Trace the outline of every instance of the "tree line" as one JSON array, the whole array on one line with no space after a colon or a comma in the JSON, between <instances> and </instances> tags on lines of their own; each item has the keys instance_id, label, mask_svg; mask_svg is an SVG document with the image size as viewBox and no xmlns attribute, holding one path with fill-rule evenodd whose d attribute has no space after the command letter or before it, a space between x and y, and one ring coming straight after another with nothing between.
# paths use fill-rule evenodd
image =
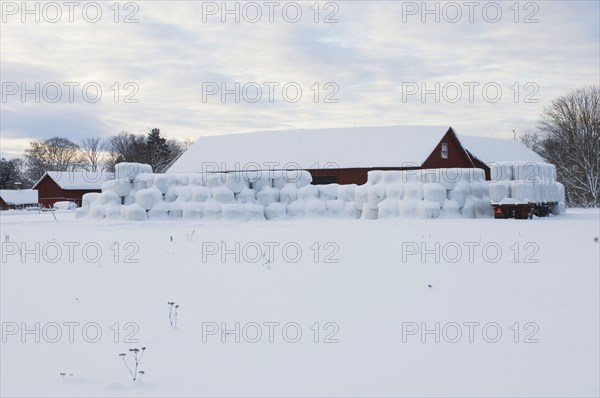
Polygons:
<instances>
[{"instance_id":1,"label":"tree line","mask_svg":"<svg viewBox=\"0 0 600 398\"><path fill-rule=\"evenodd\" d=\"M0 159L0 189L14 189L15 183L20 182L22 188L29 188L42 177L46 171L65 171L86 170L91 172L108 171L114 171L115 164L121 162L133 162L150 164L155 172L164 172L178 159L190 143L184 144L177 140L164 137L158 128L154 128L146 135L123 132L105 139L98 137L91 137L83 139L79 144L62 137L54 137L44 140L32 141L22 157L8 160L4 158Z\"/></svg>"},{"instance_id":2,"label":"tree line","mask_svg":"<svg viewBox=\"0 0 600 398\"><path fill-rule=\"evenodd\" d=\"M520 139L523 143L543 157L546 161L555 165L557 169L557 179L565 185L568 204L572 206L596 207L600 206L600 86L591 86L574 90L567 94L556 99L543 111L536 130L529 131Z\"/></svg>"}]
</instances>

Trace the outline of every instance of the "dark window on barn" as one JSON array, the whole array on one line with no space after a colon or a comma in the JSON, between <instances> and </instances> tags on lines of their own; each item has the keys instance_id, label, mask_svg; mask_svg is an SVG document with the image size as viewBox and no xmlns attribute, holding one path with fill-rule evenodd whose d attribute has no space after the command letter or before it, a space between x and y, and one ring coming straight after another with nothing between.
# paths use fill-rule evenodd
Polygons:
<instances>
[{"instance_id":1,"label":"dark window on barn","mask_svg":"<svg viewBox=\"0 0 600 398\"><path fill-rule=\"evenodd\" d=\"M442 143L441 146L441 156L443 159L447 159L448 157L448 145L446 143Z\"/></svg>"},{"instance_id":2,"label":"dark window on barn","mask_svg":"<svg viewBox=\"0 0 600 398\"><path fill-rule=\"evenodd\" d=\"M321 185L328 184L337 183L337 177L335 176L326 175L324 176L314 176L313 179L312 184L315 185Z\"/></svg>"}]
</instances>

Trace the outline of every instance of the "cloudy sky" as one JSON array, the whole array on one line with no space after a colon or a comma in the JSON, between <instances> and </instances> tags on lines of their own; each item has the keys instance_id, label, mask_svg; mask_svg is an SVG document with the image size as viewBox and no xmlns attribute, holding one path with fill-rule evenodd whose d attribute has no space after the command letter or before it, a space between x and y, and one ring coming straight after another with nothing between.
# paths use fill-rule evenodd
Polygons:
<instances>
[{"instance_id":1,"label":"cloudy sky","mask_svg":"<svg viewBox=\"0 0 600 398\"><path fill-rule=\"evenodd\" d=\"M193 140L199 136L261 130L379 125L451 125L460 133L511 138L513 129L519 132L534 128L540 112L552 99L578 87L600 83L599 1L400 2L394 1L203 2L199 1L76 2L72 5L29 1L24 11L22 2L2 1L0 35L2 96L1 109L1 156L19 156L31 140L62 136L78 142L88 136L108 136L123 131L145 133L158 126L168 137Z\"/></svg>"}]
</instances>

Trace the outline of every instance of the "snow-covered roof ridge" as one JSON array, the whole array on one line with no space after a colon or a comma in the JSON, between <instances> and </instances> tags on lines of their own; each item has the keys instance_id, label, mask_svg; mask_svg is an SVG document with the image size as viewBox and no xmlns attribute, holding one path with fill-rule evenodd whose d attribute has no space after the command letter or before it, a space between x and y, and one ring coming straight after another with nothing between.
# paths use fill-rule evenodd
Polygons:
<instances>
[{"instance_id":1,"label":"snow-covered roof ridge","mask_svg":"<svg viewBox=\"0 0 600 398\"><path fill-rule=\"evenodd\" d=\"M104 182L114 179L114 172L99 171L95 172L83 170L77 171L47 171L33 187L35 189L46 176L52 178L60 188L67 190L99 190Z\"/></svg>"},{"instance_id":2,"label":"snow-covered roof ridge","mask_svg":"<svg viewBox=\"0 0 600 398\"><path fill-rule=\"evenodd\" d=\"M311 169L332 167L347 168L398 167L400 162L421 165L427 158L442 138L451 128L450 126L382 126L273 131L261 131L252 133L206 136L199 138L193 146L180 157L168 171L170 173L184 173L243 170L245 166L252 165L262 168L294 168Z\"/></svg>"},{"instance_id":3,"label":"snow-covered roof ridge","mask_svg":"<svg viewBox=\"0 0 600 398\"><path fill-rule=\"evenodd\" d=\"M482 136L475 136L456 134L463 147L474 157L487 164L505 161L519 161L546 162L542 157L519 141Z\"/></svg>"},{"instance_id":4,"label":"snow-covered roof ridge","mask_svg":"<svg viewBox=\"0 0 600 398\"><path fill-rule=\"evenodd\" d=\"M0 190L0 196L8 205L12 205L33 204L38 202L38 191L31 189L25 189L23 190Z\"/></svg>"}]
</instances>

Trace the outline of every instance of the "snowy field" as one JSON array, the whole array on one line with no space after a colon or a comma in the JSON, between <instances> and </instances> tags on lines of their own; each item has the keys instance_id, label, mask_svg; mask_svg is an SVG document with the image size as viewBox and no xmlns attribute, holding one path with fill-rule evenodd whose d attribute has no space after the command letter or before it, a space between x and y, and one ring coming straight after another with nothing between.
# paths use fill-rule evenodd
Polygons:
<instances>
[{"instance_id":1,"label":"snowy field","mask_svg":"<svg viewBox=\"0 0 600 398\"><path fill-rule=\"evenodd\" d=\"M570 396L598 396L600 392L599 295L600 211L572 209L564 216L528 220L460 219L412 220L292 220L233 223L221 222L76 220L72 212L45 213L1 212L1 396ZM146 347L134 382L123 360L133 369L133 348Z\"/></svg>"}]
</instances>

